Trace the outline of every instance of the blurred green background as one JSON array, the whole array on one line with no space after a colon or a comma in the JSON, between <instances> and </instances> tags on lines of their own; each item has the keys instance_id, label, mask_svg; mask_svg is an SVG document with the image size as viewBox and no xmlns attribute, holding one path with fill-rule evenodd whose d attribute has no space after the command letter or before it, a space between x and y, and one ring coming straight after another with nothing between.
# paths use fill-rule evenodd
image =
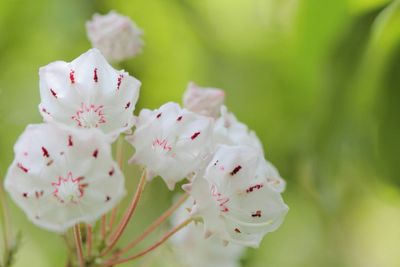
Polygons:
<instances>
[{"instance_id":1,"label":"blurred green background","mask_svg":"<svg viewBox=\"0 0 400 267\"><path fill-rule=\"evenodd\" d=\"M73 0L66 1L40 0L33 1L2 0L0 4L0 176L4 175L13 158L13 144L27 124L42 121L37 109L39 101L38 68L56 60L72 60L90 48L83 24L96 12L105 13L113 9L132 18L144 31L145 51L137 58L124 62L121 66L143 82L138 110L143 107L155 108L167 101L179 101L189 80L201 85L219 87L227 91L227 106L262 139L268 159L276 165L288 184L284 197L291 209L282 228L266 237L259 250L249 249L243 260L243 267L312 267L317 266L354 267L400 267L400 6L400 1L374 0L136 0L93 1ZM61 238L32 225L15 205L11 205L14 232L21 229L23 236L15 267L33 266L48 267L64 266L67 255ZM170 205L172 195L159 178L149 185L136 216L123 240L128 241ZM169 247L164 247L142 260L125 266L179 266ZM134 190L138 171L130 166L126 166L129 191ZM161 231L148 239L147 244L160 237ZM126 158L133 151L126 149Z\"/></svg>"}]
</instances>

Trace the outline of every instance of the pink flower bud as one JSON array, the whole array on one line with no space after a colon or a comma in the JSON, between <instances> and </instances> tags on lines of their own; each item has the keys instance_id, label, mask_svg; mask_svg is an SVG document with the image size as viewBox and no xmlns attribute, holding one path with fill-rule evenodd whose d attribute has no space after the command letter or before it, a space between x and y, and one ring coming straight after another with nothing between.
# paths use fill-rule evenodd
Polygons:
<instances>
[{"instance_id":1,"label":"pink flower bud","mask_svg":"<svg viewBox=\"0 0 400 267\"><path fill-rule=\"evenodd\" d=\"M184 107L191 111L199 114L216 118L219 114L222 105L224 104L225 94L223 90L215 88L204 88L198 87L194 82L190 82L184 94L183 99L183 103Z\"/></svg>"},{"instance_id":2,"label":"pink flower bud","mask_svg":"<svg viewBox=\"0 0 400 267\"><path fill-rule=\"evenodd\" d=\"M86 23L87 33L88 37L92 43L93 47L98 48L109 61L116 62L124 60L135 56L140 53L143 45L144 44L141 38L142 34L142 30L136 26L136 25L129 17L121 15L114 11L112 11L105 15L95 14L92 20Z\"/></svg>"}]
</instances>

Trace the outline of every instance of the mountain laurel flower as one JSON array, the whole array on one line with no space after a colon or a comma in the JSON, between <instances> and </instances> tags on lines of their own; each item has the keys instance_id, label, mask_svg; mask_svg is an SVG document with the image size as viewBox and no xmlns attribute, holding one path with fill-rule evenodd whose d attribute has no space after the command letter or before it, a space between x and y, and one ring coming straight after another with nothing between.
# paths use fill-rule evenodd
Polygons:
<instances>
[{"instance_id":1,"label":"mountain laurel flower","mask_svg":"<svg viewBox=\"0 0 400 267\"><path fill-rule=\"evenodd\" d=\"M184 228L171 237L171 243L178 260L186 267L240 267L240 258L244 253L245 247L235 244L225 244L215 236L204 238L203 225L197 222L193 222ZM191 215L188 211L193 205L193 199L188 199L177 211L172 218L172 224L177 225Z\"/></svg>"},{"instance_id":2,"label":"mountain laurel flower","mask_svg":"<svg viewBox=\"0 0 400 267\"><path fill-rule=\"evenodd\" d=\"M69 227L81 222L92 223L115 206L124 195L124 177L111 155L110 138L96 129L78 129L62 127L57 124L47 123L45 124L29 125L20 137L14 147L15 158L7 173L4 183L13 200L22 208L32 222L41 227L56 232L65 232Z\"/></svg>"},{"instance_id":3,"label":"mountain laurel flower","mask_svg":"<svg viewBox=\"0 0 400 267\"><path fill-rule=\"evenodd\" d=\"M205 236L214 235L226 242L232 242L247 246L258 247L264 235L277 229L283 221L288 209L279 192L271 187L264 173L256 171L262 155L257 149L247 146L231 146L221 145L216 151L213 158L205 170L197 174L191 184L183 186L192 196L196 202L192 210L192 216L204 219Z\"/></svg>"},{"instance_id":4,"label":"mountain laurel flower","mask_svg":"<svg viewBox=\"0 0 400 267\"><path fill-rule=\"evenodd\" d=\"M39 109L45 121L50 122L55 122L80 128L99 128L105 133L116 137L119 133L130 130L133 125L134 120L133 111L139 95L140 81L131 76L127 72L114 70L102 55L98 49L91 49L71 62L56 61L44 67L40 68L40 89L41 101Z\"/></svg>"},{"instance_id":5,"label":"mountain laurel flower","mask_svg":"<svg viewBox=\"0 0 400 267\"><path fill-rule=\"evenodd\" d=\"M205 88L197 86L194 82L190 82L184 94L183 99L183 106L187 109L196 113L207 116L213 117L215 118L219 116L220 110L224 102L225 98L225 93L223 90L215 88Z\"/></svg>"},{"instance_id":6,"label":"mountain laurel flower","mask_svg":"<svg viewBox=\"0 0 400 267\"><path fill-rule=\"evenodd\" d=\"M157 175L161 176L166 183L169 189L172 190L177 182L192 174L203 162L205 157L209 154L212 144L212 139L213 119L208 117L202 116L181 108L178 104L170 102L165 104L158 109L153 111L145 109L141 111L137 120L136 128L133 135L127 137L127 141L131 143L135 148L135 153L130 161L138 164L145 165L149 173L149 179Z\"/></svg>"},{"instance_id":7,"label":"mountain laurel flower","mask_svg":"<svg viewBox=\"0 0 400 267\"><path fill-rule=\"evenodd\" d=\"M87 35L92 44L92 46L99 49L107 59L113 62L118 62L135 56L141 52L144 43L141 38L143 32L129 17L121 15L114 11L112 11L105 15L95 14L92 19L86 23Z\"/></svg>"}]
</instances>

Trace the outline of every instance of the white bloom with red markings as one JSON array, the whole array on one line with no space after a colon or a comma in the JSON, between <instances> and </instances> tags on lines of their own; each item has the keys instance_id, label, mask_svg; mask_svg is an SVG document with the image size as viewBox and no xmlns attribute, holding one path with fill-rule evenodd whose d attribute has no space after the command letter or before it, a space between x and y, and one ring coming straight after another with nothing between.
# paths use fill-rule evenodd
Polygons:
<instances>
[{"instance_id":1,"label":"white bloom with red markings","mask_svg":"<svg viewBox=\"0 0 400 267\"><path fill-rule=\"evenodd\" d=\"M203 173L198 173L192 184L185 187L197 202L193 208L193 215L203 218L206 236L213 234L224 241L237 243L247 246L258 247L264 235L277 229L283 221L288 209L279 192L269 186L266 176L257 170L261 156L258 150L248 146L232 146L220 145L213 158Z\"/></svg>"},{"instance_id":2,"label":"white bloom with red markings","mask_svg":"<svg viewBox=\"0 0 400 267\"><path fill-rule=\"evenodd\" d=\"M225 98L225 94L223 90L215 88L199 87L194 82L190 82L184 94L183 99L183 104L185 108L196 113L207 116L214 117L218 117L222 105L223 105Z\"/></svg>"},{"instance_id":3,"label":"white bloom with red markings","mask_svg":"<svg viewBox=\"0 0 400 267\"><path fill-rule=\"evenodd\" d=\"M15 158L9 169L4 183L13 200L22 208L32 222L39 226L52 231L63 232L75 224L81 222L92 223L115 206L124 195L124 177L111 155L110 138L96 129L77 129L61 127L56 124L47 124L29 125L14 146Z\"/></svg>"},{"instance_id":4,"label":"white bloom with red markings","mask_svg":"<svg viewBox=\"0 0 400 267\"><path fill-rule=\"evenodd\" d=\"M95 14L92 19L86 23L87 35L91 42L93 47L98 48L108 60L115 62L121 61L135 56L141 52L144 43L142 39L143 32L129 17L121 15L114 11L112 11L105 15Z\"/></svg>"},{"instance_id":5,"label":"white bloom with red markings","mask_svg":"<svg viewBox=\"0 0 400 267\"><path fill-rule=\"evenodd\" d=\"M39 106L40 111L45 121L51 122L55 122L80 128L99 128L105 133L116 137L119 133L129 130L133 125L134 120L133 111L139 95L140 81L131 76L126 72L113 69L97 49L91 49L76 59L69 63L61 61L54 62L40 69L40 86L41 102Z\"/></svg>"},{"instance_id":6,"label":"white bloom with red markings","mask_svg":"<svg viewBox=\"0 0 400 267\"><path fill-rule=\"evenodd\" d=\"M212 135L213 123L212 118L205 117L183 109L176 103L168 102L156 110L142 110L138 118L134 134L126 138L135 148L135 153L131 161L132 162L145 165L150 174L149 179L157 175L162 177L171 191L174 187L175 183L190 175L202 165L205 157L209 154L212 144Z\"/></svg>"},{"instance_id":7,"label":"white bloom with red markings","mask_svg":"<svg viewBox=\"0 0 400 267\"><path fill-rule=\"evenodd\" d=\"M240 259L244 252L245 248L242 246L235 244L225 244L215 236L212 236L206 239L204 236L203 225L200 223L191 222L191 223L171 237L171 241L178 260L182 263L183 266L190 267L240 267ZM177 211L172 218L172 224L176 226L190 216L188 211L193 205L193 199L188 199Z\"/></svg>"},{"instance_id":8,"label":"white bloom with red markings","mask_svg":"<svg viewBox=\"0 0 400 267\"><path fill-rule=\"evenodd\" d=\"M224 105L221 109L221 117L217 119L214 130L214 138L215 142L219 144L234 145L247 145L252 147L260 151L260 153L264 154L263 147L261 142L257 136L254 131L249 130L249 128L243 123L237 120L234 114L227 111L227 109ZM266 177L269 184L275 189L279 192L283 192L285 190L286 184L285 180L280 176L278 171L273 164L263 158L260 162L258 169L261 175Z\"/></svg>"}]
</instances>

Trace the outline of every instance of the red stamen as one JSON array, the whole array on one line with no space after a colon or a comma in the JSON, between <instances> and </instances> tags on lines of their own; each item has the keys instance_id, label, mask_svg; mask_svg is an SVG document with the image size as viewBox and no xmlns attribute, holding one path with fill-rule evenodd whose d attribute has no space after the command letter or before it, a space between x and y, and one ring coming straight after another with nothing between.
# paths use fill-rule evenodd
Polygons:
<instances>
[{"instance_id":1,"label":"red stamen","mask_svg":"<svg viewBox=\"0 0 400 267\"><path fill-rule=\"evenodd\" d=\"M71 84L74 84L75 82L75 75L74 77L75 71L71 69L70 72L69 76Z\"/></svg>"},{"instance_id":2,"label":"red stamen","mask_svg":"<svg viewBox=\"0 0 400 267\"><path fill-rule=\"evenodd\" d=\"M43 156L48 158L49 156L48 150L44 147L43 146L41 147L43 154Z\"/></svg>"},{"instance_id":3,"label":"red stamen","mask_svg":"<svg viewBox=\"0 0 400 267\"><path fill-rule=\"evenodd\" d=\"M58 98L57 95L57 93L51 88L50 87L50 91L52 95L56 98Z\"/></svg>"},{"instance_id":4,"label":"red stamen","mask_svg":"<svg viewBox=\"0 0 400 267\"><path fill-rule=\"evenodd\" d=\"M262 215L261 214L261 210L258 210L250 216L255 217L261 217Z\"/></svg>"},{"instance_id":5,"label":"red stamen","mask_svg":"<svg viewBox=\"0 0 400 267\"><path fill-rule=\"evenodd\" d=\"M200 136L200 132L198 132L194 133L191 137L192 141L193 140L198 137L199 134Z\"/></svg>"},{"instance_id":6,"label":"red stamen","mask_svg":"<svg viewBox=\"0 0 400 267\"><path fill-rule=\"evenodd\" d=\"M97 68L95 68L94 71L94 77L93 75L94 82L96 82L97 84L98 80Z\"/></svg>"},{"instance_id":7,"label":"red stamen","mask_svg":"<svg viewBox=\"0 0 400 267\"><path fill-rule=\"evenodd\" d=\"M261 189L263 186L263 184L258 184L253 186L252 186L247 189L246 188L246 193L249 193L254 191L255 190Z\"/></svg>"},{"instance_id":8,"label":"red stamen","mask_svg":"<svg viewBox=\"0 0 400 267\"><path fill-rule=\"evenodd\" d=\"M234 168L235 169L231 171L233 172L230 172L231 177L232 176L239 172L239 170L242 168L239 164L238 166Z\"/></svg>"},{"instance_id":9,"label":"red stamen","mask_svg":"<svg viewBox=\"0 0 400 267\"><path fill-rule=\"evenodd\" d=\"M122 82L122 80L124 77L123 73L122 75L121 73L118 77L117 82L117 90L119 90Z\"/></svg>"},{"instance_id":10,"label":"red stamen","mask_svg":"<svg viewBox=\"0 0 400 267\"><path fill-rule=\"evenodd\" d=\"M73 146L73 142L72 137L70 134L68 137L68 146L72 147Z\"/></svg>"},{"instance_id":11,"label":"red stamen","mask_svg":"<svg viewBox=\"0 0 400 267\"><path fill-rule=\"evenodd\" d=\"M19 168L24 172L27 173L28 171L29 170L20 163L18 163L17 166Z\"/></svg>"}]
</instances>

